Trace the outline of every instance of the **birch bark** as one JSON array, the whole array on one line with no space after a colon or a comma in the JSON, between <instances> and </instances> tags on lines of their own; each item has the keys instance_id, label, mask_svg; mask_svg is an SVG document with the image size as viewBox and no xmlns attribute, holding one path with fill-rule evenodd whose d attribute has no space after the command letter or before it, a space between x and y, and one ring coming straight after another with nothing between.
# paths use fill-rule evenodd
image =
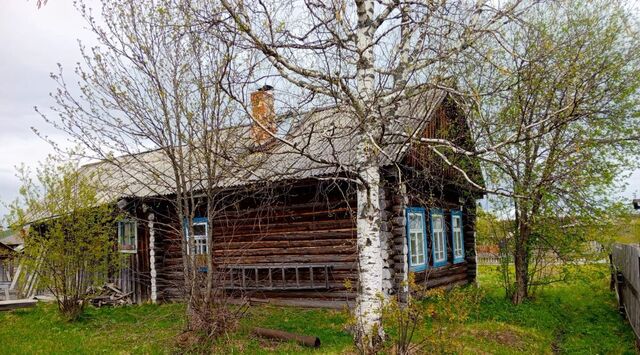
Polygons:
<instances>
[{"instance_id":1,"label":"birch bark","mask_svg":"<svg viewBox=\"0 0 640 355\"><path fill-rule=\"evenodd\" d=\"M355 315L358 323L357 338L366 342L368 347L373 347L383 337L379 311L380 306L379 297L382 293L382 280L383 262L381 254L380 215L380 203L379 199L380 177L376 146L372 140L378 130L379 123L371 109L374 95L374 60L373 43L375 30L372 24L374 12L374 5L372 0L356 1L358 21L357 26L357 48L359 57L356 76L358 93L361 102L360 117L362 121L362 139L359 143L357 150L359 173L361 180L357 193L357 238L359 269L359 281Z\"/></svg>"}]
</instances>

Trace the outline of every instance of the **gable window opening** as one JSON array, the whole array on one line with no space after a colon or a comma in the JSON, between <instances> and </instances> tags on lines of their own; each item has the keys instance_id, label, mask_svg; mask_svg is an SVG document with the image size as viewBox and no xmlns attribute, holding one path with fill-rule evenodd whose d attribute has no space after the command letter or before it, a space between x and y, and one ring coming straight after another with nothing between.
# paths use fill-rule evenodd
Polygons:
<instances>
[{"instance_id":1,"label":"gable window opening","mask_svg":"<svg viewBox=\"0 0 640 355\"><path fill-rule=\"evenodd\" d=\"M425 210L422 208L414 207L407 209L407 232L409 248L409 263L411 271L421 271L425 269L428 261L427 259Z\"/></svg>"},{"instance_id":2,"label":"gable window opening","mask_svg":"<svg viewBox=\"0 0 640 355\"><path fill-rule=\"evenodd\" d=\"M120 252L125 253L137 253L137 222L134 220L124 220L118 222L118 248Z\"/></svg>"},{"instance_id":3,"label":"gable window opening","mask_svg":"<svg viewBox=\"0 0 640 355\"><path fill-rule=\"evenodd\" d=\"M193 249L187 247L187 253L194 255L206 255L209 249L208 246L208 240L207 236L208 226L208 222L207 218L193 218ZM187 243L190 244L190 239L189 228L187 227L185 235L187 239Z\"/></svg>"},{"instance_id":4,"label":"gable window opening","mask_svg":"<svg viewBox=\"0 0 640 355\"><path fill-rule=\"evenodd\" d=\"M452 235L453 249L453 259L454 263L458 263L463 262L465 257L464 246L463 232L462 225L462 212L458 210L451 212Z\"/></svg>"},{"instance_id":5,"label":"gable window opening","mask_svg":"<svg viewBox=\"0 0 640 355\"><path fill-rule=\"evenodd\" d=\"M433 209L431 212L431 223L433 258L433 265L437 267L447 264L446 239L444 221L444 215L442 211L438 209Z\"/></svg>"}]
</instances>

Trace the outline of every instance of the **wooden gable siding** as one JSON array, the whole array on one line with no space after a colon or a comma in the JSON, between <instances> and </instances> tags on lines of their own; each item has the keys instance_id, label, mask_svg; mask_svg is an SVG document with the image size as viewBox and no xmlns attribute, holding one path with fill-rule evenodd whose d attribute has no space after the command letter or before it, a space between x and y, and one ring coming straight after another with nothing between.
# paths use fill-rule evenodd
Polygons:
<instances>
[{"instance_id":1,"label":"wooden gable siding","mask_svg":"<svg viewBox=\"0 0 640 355\"><path fill-rule=\"evenodd\" d=\"M224 270L228 267L252 265L273 267L312 264L329 266L328 289L250 290L246 293L252 297L266 297L325 298L330 299L351 298L355 295L344 287L347 279L354 285L357 275L356 226L351 206L355 206L355 194L336 188L332 189L316 181L315 184L299 184L270 199L269 205L259 206L249 202L219 212L213 223L213 259L218 268ZM158 244L156 250L159 297L173 299L182 297L181 287L183 279L179 235L172 229L156 233ZM299 270L299 284L304 287L311 285L309 271ZM285 275L289 286L293 286L294 276L289 269ZM267 274L260 275L261 283L265 285ZM315 276L324 282L324 274ZM225 274L225 282L229 281Z\"/></svg>"},{"instance_id":2,"label":"wooden gable siding","mask_svg":"<svg viewBox=\"0 0 640 355\"><path fill-rule=\"evenodd\" d=\"M472 137L465 117L452 99L448 98L438 108L421 133L421 138L430 139L445 139L457 146L470 151L474 150ZM427 145L427 143L413 142L403 163L408 166L420 171L423 175L474 190L460 172L447 163L431 149ZM461 168L476 182L482 185L483 180L478 163L468 157L453 153L450 149L443 145L431 144L437 148L452 164Z\"/></svg>"}]
</instances>

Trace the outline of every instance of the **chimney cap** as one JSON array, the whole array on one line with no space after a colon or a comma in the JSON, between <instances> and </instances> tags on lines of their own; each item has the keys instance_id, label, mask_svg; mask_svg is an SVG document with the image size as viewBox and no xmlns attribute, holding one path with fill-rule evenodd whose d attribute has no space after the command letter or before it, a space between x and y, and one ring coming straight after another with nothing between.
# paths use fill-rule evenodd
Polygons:
<instances>
[{"instance_id":1,"label":"chimney cap","mask_svg":"<svg viewBox=\"0 0 640 355\"><path fill-rule=\"evenodd\" d=\"M266 84L265 85L258 89L258 91L270 91L274 89L274 87L270 85Z\"/></svg>"}]
</instances>

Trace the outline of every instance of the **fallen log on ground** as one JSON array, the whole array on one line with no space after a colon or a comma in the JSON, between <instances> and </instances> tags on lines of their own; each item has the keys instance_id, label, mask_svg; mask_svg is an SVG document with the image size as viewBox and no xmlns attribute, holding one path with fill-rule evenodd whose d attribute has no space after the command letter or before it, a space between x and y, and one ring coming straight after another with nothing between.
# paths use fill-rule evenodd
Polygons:
<instances>
[{"instance_id":1,"label":"fallen log on ground","mask_svg":"<svg viewBox=\"0 0 640 355\"><path fill-rule=\"evenodd\" d=\"M318 348L321 343L319 337L310 336L306 336L288 332L270 329L254 327L253 329L253 333L259 336L273 339L289 341L292 340L304 346Z\"/></svg>"}]
</instances>

